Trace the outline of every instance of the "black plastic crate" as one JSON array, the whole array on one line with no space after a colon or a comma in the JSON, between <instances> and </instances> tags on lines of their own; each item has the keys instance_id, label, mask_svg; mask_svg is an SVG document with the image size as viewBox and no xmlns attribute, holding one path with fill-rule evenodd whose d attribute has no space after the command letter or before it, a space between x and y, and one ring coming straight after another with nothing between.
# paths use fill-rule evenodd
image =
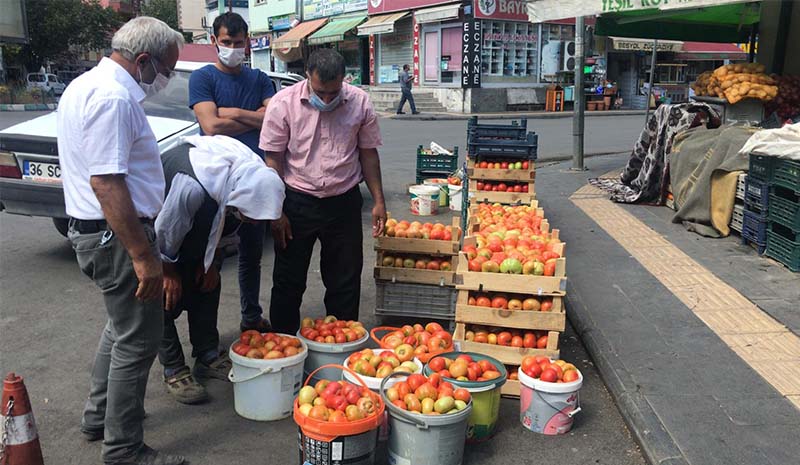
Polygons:
<instances>
[{"instance_id":1,"label":"black plastic crate","mask_svg":"<svg viewBox=\"0 0 800 465\"><path fill-rule=\"evenodd\" d=\"M429 171L451 173L455 172L458 167L458 147L453 147L453 155L435 154L430 154L423 152L423 147L419 146L417 150L417 158L416 169L417 173Z\"/></svg>"},{"instance_id":2,"label":"black plastic crate","mask_svg":"<svg viewBox=\"0 0 800 465\"><path fill-rule=\"evenodd\" d=\"M767 215L769 202L769 185L767 182L748 176L745 182L745 198L744 198L746 210L757 212L762 216Z\"/></svg>"},{"instance_id":3,"label":"black plastic crate","mask_svg":"<svg viewBox=\"0 0 800 465\"><path fill-rule=\"evenodd\" d=\"M469 151L469 156L475 159L479 157L486 158L525 159L533 161L537 159L538 139L538 135L532 133L528 133L527 138L523 140L485 139L477 138L470 140L468 145Z\"/></svg>"},{"instance_id":4,"label":"black plastic crate","mask_svg":"<svg viewBox=\"0 0 800 465\"><path fill-rule=\"evenodd\" d=\"M744 213L742 229L741 235L743 244L752 243L757 246L759 254L763 254L765 250L767 241L767 226L768 224L766 219L750 211L745 211Z\"/></svg>"},{"instance_id":5,"label":"black plastic crate","mask_svg":"<svg viewBox=\"0 0 800 465\"><path fill-rule=\"evenodd\" d=\"M457 291L454 287L404 283L395 283L387 281L376 281L376 303L375 314L379 316L394 316L454 320Z\"/></svg>"},{"instance_id":6,"label":"black plastic crate","mask_svg":"<svg viewBox=\"0 0 800 465\"><path fill-rule=\"evenodd\" d=\"M470 142L473 138L494 139L504 139L525 140L527 132L527 118L521 118L519 122L513 120L510 125L506 124L499 125L491 124L482 124L478 123L478 117L474 116L468 121L467 130L467 135Z\"/></svg>"},{"instance_id":7,"label":"black plastic crate","mask_svg":"<svg viewBox=\"0 0 800 465\"><path fill-rule=\"evenodd\" d=\"M770 201L769 220L780 224L795 231L800 231L800 196L794 194L794 192L785 190L779 187L773 187L769 197Z\"/></svg>"},{"instance_id":8,"label":"black plastic crate","mask_svg":"<svg viewBox=\"0 0 800 465\"><path fill-rule=\"evenodd\" d=\"M792 271L796 272L800 271L800 239L796 233L778 224L772 223L768 232L768 236L766 254L770 257L780 262Z\"/></svg>"},{"instance_id":9,"label":"black plastic crate","mask_svg":"<svg viewBox=\"0 0 800 465\"><path fill-rule=\"evenodd\" d=\"M772 174L773 157L750 154L749 159L748 177L755 178L765 182L770 182Z\"/></svg>"},{"instance_id":10,"label":"black plastic crate","mask_svg":"<svg viewBox=\"0 0 800 465\"><path fill-rule=\"evenodd\" d=\"M773 162L771 178L772 184L778 186L800 193L800 162L784 159L775 159Z\"/></svg>"}]
</instances>

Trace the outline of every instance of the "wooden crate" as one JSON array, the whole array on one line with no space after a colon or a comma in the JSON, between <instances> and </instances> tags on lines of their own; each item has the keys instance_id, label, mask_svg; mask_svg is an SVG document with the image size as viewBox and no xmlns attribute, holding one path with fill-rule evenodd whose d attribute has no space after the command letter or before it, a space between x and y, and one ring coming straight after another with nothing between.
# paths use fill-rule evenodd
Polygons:
<instances>
[{"instance_id":1,"label":"wooden crate","mask_svg":"<svg viewBox=\"0 0 800 465\"><path fill-rule=\"evenodd\" d=\"M467 235L471 232L476 232L479 230L480 222L479 218L476 215L478 210L478 206L474 204L471 204L467 212L468 217L467 226ZM543 218L543 224L547 222L543 208L538 207L538 200L533 199L527 204L536 210L536 216ZM541 226L542 231L545 231L544 227L545 226Z\"/></svg>"},{"instance_id":2,"label":"wooden crate","mask_svg":"<svg viewBox=\"0 0 800 465\"><path fill-rule=\"evenodd\" d=\"M555 276L546 276L475 272L468 270L468 260L465 254L461 253L456 270L455 283L458 290L491 291L504 292L542 296L564 296L566 292L566 262L563 256L564 243L560 243L553 250L563 257L557 259L556 265Z\"/></svg>"},{"instance_id":3,"label":"wooden crate","mask_svg":"<svg viewBox=\"0 0 800 465\"><path fill-rule=\"evenodd\" d=\"M444 286L454 286L455 271L450 271L425 270L412 268L386 267L382 266L382 260L384 256L384 251L378 251L376 265L374 269L374 278L380 280L393 282L425 284ZM453 270L457 267L458 255L452 257L451 265Z\"/></svg>"},{"instance_id":4,"label":"wooden crate","mask_svg":"<svg viewBox=\"0 0 800 465\"><path fill-rule=\"evenodd\" d=\"M543 239L548 241L553 239L558 240L560 239L560 230L556 229L550 230L549 222L545 219L540 226L541 236ZM470 235L465 237L462 246L462 250L468 246L473 246L477 247L477 236ZM478 224L471 227L470 234L478 233L480 228Z\"/></svg>"},{"instance_id":5,"label":"wooden crate","mask_svg":"<svg viewBox=\"0 0 800 465\"><path fill-rule=\"evenodd\" d=\"M505 397L518 398L520 397L520 392L521 384L519 380L512 380L508 379L505 384L501 388L501 395Z\"/></svg>"},{"instance_id":6,"label":"wooden crate","mask_svg":"<svg viewBox=\"0 0 800 465\"><path fill-rule=\"evenodd\" d=\"M488 169L476 168L474 160L468 158L467 163L467 171L469 179L484 180L511 181L516 181L523 182L528 181L533 182L535 179L535 170L534 163L530 161L528 170L522 169L518 170L514 169Z\"/></svg>"},{"instance_id":7,"label":"wooden crate","mask_svg":"<svg viewBox=\"0 0 800 465\"><path fill-rule=\"evenodd\" d=\"M458 341L461 352L474 352L486 355L494 358L506 365L520 365L522 360L526 356L535 356L539 355L548 356L555 359L559 358L560 354L558 346L560 333L556 331L548 331L548 347L544 349L522 348L516 347L495 345L484 343L478 343L465 340L466 326L464 323L456 323L456 328L453 337L454 341Z\"/></svg>"},{"instance_id":8,"label":"wooden crate","mask_svg":"<svg viewBox=\"0 0 800 465\"><path fill-rule=\"evenodd\" d=\"M553 308L547 312L535 311L513 310L471 306L467 304L469 290L460 290L456 301L455 318L456 322L520 329L543 330L564 332L566 325L566 315L562 297L553 297Z\"/></svg>"},{"instance_id":9,"label":"wooden crate","mask_svg":"<svg viewBox=\"0 0 800 465\"><path fill-rule=\"evenodd\" d=\"M374 250L389 251L410 254L435 255L452 256L458 254L459 248L459 238L455 234L452 241L409 238L402 238L383 236L375 238ZM460 228L460 221L459 217L452 217L452 225L454 230Z\"/></svg>"},{"instance_id":10,"label":"wooden crate","mask_svg":"<svg viewBox=\"0 0 800 465\"><path fill-rule=\"evenodd\" d=\"M477 190L477 181L472 178L469 182L469 188L470 202L484 202L506 204L527 204L536 198L535 193L534 182L528 182L528 193L518 192L505 192L483 191Z\"/></svg>"}]
</instances>

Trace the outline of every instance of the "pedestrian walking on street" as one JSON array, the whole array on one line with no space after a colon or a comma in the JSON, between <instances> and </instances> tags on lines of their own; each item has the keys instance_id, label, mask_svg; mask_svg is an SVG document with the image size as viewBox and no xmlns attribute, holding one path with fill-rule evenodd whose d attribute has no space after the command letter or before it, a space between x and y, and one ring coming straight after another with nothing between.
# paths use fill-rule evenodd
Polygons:
<instances>
[{"instance_id":1,"label":"pedestrian walking on street","mask_svg":"<svg viewBox=\"0 0 800 465\"><path fill-rule=\"evenodd\" d=\"M359 185L364 180L374 202L372 210L372 233L377 236L383 232L386 216L378 150L382 143L377 117L366 93L357 87L344 83L345 66L343 57L333 49L323 49L314 52L308 59L306 71L308 79L283 90L273 98L262 129L260 146L266 153L267 163L278 171L287 186L282 218L271 223L275 244L275 258L270 318L275 331L293 334L299 329L301 305L313 248L318 239L321 243L321 276L326 289L324 302L327 313L346 320L358 318L359 309L361 273L363 264L361 210L363 202Z\"/></svg>"},{"instance_id":2,"label":"pedestrian walking on street","mask_svg":"<svg viewBox=\"0 0 800 465\"><path fill-rule=\"evenodd\" d=\"M57 114L58 145L67 213L70 217L69 237L81 269L102 290L108 319L99 343L90 379L90 391L81 422L81 430L89 441L103 439L102 455L105 465L181 465L185 458L156 452L143 443L144 399L149 372L163 336L163 277L153 222L162 207L165 183L157 142L142 106L142 101L164 89L173 73L184 37L159 20L148 17L138 17L123 25L112 38L112 54L93 69L75 79L61 97Z\"/></svg>"},{"instance_id":3,"label":"pedestrian walking on street","mask_svg":"<svg viewBox=\"0 0 800 465\"><path fill-rule=\"evenodd\" d=\"M406 114L402 111L406 101L409 102L412 112L415 115L421 113L417 111L412 93L413 76L409 74L409 65L403 65L403 70L399 74L399 79L401 87L402 96L397 111L397 115Z\"/></svg>"},{"instance_id":4,"label":"pedestrian walking on street","mask_svg":"<svg viewBox=\"0 0 800 465\"><path fill-rule=\"evenodd\" d=\"M220 352L217 319L221 288L219 275L224 257L221 247L238 241L237 231L243 224L255 224L280 217L284 196L284 185L275 171L267 166L262 159L240 141L224 136L194 136L185 138L185 143L163 154L162 159L166 183L166 195L164 206L155 223L155 228L164 268L165 317L163 338L159 352L159 360L164 368L164 380L167 390L179 403L194 404L207 400L208 394L198 379L219 379L227 382L231 363L226 351ZM188 314L189 332L195 362L193 372L187 367L174 320L185 310Z\"/></svg>"},{"instance_id":5,"label":"pedestrian walking on street","mask_svg":"<svg viewBox=\"0 0 800 465\"><path fill-rule=\"evenodd\" d=\"M243 143L260 156L259 135L267 106L275 91L273 83L264 72L243 66L248 38L248 25L240 15L228 11L214 19L212 42L218 48L218 58L215 64L203 67L193 72L189 82L189 106L193 109L200 126L200 133L206 135L224 135L233 137ZM254 329L264 332L269 331L269 323L262 317L263 311L260 302L261 264L266 223L260 222L256 224L243 224L239 229L238 277L240 292L241 316L240 330Z\"/></svg>"}]
</instances>

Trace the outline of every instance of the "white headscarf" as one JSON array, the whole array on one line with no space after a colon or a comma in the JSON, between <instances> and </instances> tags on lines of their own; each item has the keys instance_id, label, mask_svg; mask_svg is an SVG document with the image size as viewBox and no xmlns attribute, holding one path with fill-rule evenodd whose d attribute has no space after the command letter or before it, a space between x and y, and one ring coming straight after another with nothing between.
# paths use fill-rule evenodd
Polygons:
<instances>
[{"instance_id":1,"label":"white headscarf","mask_svg":"<svg viewBox=\"0 0 800 465\"><path fill-rule=\"evenodd\" d=\"M217 214L213 221L205 254L204 261L205 271L209 269L213 261L215 251L221 237L226 207L236 207L243 215L256 220L273 220L280 217L285 196L285 187L277 172L271 168L249 148L238 140L225 136L204 136L197 135L184 137L183 142L193 145L189 152L189 157L197 179L219 206Z\"/></svg>"}]
</instances>

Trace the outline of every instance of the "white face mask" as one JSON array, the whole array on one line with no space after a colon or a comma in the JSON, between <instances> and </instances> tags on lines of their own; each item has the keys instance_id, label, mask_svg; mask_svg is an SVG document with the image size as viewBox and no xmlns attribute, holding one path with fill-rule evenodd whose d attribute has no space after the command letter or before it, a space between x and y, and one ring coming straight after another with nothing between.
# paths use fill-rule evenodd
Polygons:
<instances>
[{"instance_id":1,"label":"white face mask","mask_svg":"<svg viewBox=\"0 0 800 465\"><path fill-rule=\"evenodd\" d=\"M139 85L145 93L146 97L151 97L157 94L161 91L166 88L169 83L170 78L167 77L161 73L159 73L152 58L150 62L156 75L152 83L145 83L142 78L141 73L141 69L139 69Z\"/></svg>"},{"instance_id":2,"label":"white face mask","mask_svg":"<svg viewBox=\"0 0 800 465\"><path fill-rule=\"evenodd\" d=\"M244 60L245 56L245 48L230 48L218 46L218 55L221 63L226 66L230 68L235 68L242 64Z\"/></svg>"}]
</instances>

